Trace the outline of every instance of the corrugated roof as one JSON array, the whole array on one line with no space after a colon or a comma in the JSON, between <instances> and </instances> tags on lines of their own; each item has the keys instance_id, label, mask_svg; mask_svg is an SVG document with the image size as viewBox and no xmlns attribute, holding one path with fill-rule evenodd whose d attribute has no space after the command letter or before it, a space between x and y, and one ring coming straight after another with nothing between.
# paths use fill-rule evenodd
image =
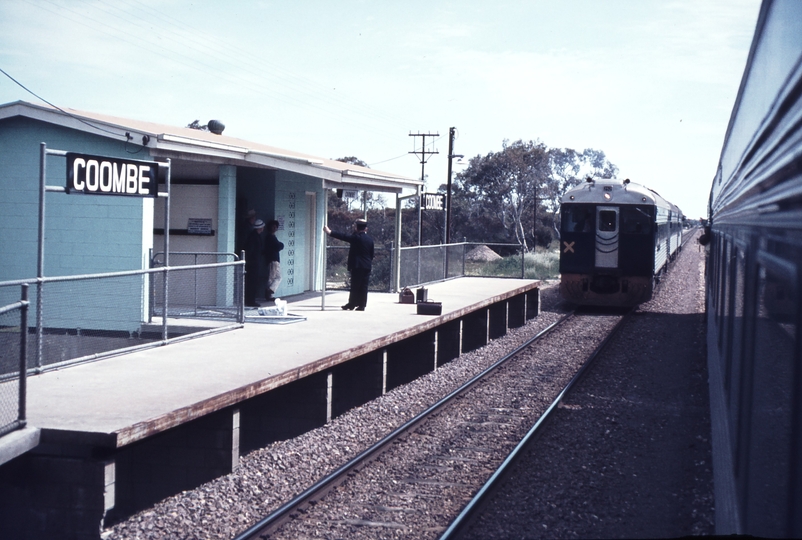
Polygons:
<instances>
[{"instance_id":1,"label":"corrugated roof","mask_svg":"<svg viewBox=\"0 0 802 540\"><path fill-rule=\"evenodd\" d=\"M23 116L88 132L147 147L153 157L169 157L178 154L183 159L191 159L192 155L214 156L223 159L239 161L244 165L291 171L323 179L325 187L339 187L397 192L404 188L414 189L421 184L420 180L267 145L211 132L123 118L96 113L18 101L0 105L0 119L18 116Z\"/></svg>"}]
</instances>

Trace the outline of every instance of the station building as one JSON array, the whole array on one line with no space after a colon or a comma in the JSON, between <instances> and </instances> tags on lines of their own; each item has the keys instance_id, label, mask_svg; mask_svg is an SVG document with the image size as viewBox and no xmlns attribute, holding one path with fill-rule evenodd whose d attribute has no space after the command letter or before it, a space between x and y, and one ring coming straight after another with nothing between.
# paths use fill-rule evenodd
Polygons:
<instances>
[{"instance_id":1,"label":"station building","mask_svg":"<svg viewBox=\"0 0 802 540\"><path fill-rule=\"evenodd\" d=\"M221 122L209 122L215 132L157 124L19 101L0 106L0 261L0 282L37 276L40 155L42 142L49 149L127 160L170 162L170 252L236 253L238 228L250 208L263 220L277 219L280 223L279 236L286 246L282 254L282 297L322 289L325 272L322 248L325 240L321 230L325 218L327 189L365 190L399 194L404 189L417 189L420 181L328 159L320 158L223 135ZM100 196L46 192L44 276L62 276L146 269L153 254L163 250L165 199L150 197ZM47 186L65 186L68 173L64 157L51 155L45 158Z\"/></svg>"}]
</instances>

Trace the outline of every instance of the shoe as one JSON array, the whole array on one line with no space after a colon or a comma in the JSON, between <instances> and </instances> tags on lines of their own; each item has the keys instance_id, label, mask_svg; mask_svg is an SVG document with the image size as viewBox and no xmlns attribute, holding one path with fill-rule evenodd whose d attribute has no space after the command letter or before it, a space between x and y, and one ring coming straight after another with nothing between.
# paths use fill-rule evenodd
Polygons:
<instances>
[{"instance_id":1,"label":"shoe","mask_svg":"<svg viewBox=\"0 0 802 540\"><path fill-rule=\"evenodd\" d=\"M346 304L340 307L343 310L352 310L356 307L350 304Z\"/></svg>"},{"instance_id":2,"label":"shoe","mask_svg":"<svg viewBox=\"0 0 802 540\"><path fill-rule=\"evenodd\" d=\"M365 309L364 305L359 307L355 308L355 311L364 311Z\"/></svg>"}]
</instances>

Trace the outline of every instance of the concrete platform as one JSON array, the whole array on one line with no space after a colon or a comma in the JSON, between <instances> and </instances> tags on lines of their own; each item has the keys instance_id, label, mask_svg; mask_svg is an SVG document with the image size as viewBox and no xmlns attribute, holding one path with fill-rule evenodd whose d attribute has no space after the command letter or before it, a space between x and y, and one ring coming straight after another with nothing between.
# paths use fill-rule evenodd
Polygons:
<instances>
[{"instance_id":1,"label":"concrete platform","mask_svg":"<svg viewBox=\"0 0 802 540\"><path fill-rule=\"evenodd\" d=\"M28 381L28 423L41 429L90 435L93 442L119 447L271 389L459 317L464 314L538 287L539 283L530 280L477 278L462 278L429 286L428 299L443 302L442 316L417 315L415 305L399 304L397 294L369 293L369 304L364 312L344 311L339 307L347 302L347 292L329 292L326 297L326 310L321 310L320 296L296 302L289 299L288 312L304 315L307 321L290 325L245 324L242 329L191 340L30 377Z\"/></svg>"},{"instance_id":2,"label":"concrete platform","mask_svg":"<svg viewBox=\"0 0 802 540\"><path fill-rule=\"evenodd\" d=\"M517 279L461 278L428 286L428 300L442 302L441 316L418 315L416 304L399 304L397 294L370 293L365 312L344 311L339 307L347 302L347 292L327 292L323 310L320 294L289 299L288 312L306 319L286 325L246 322L242 328L28 377L27 423L40 431L40 445L0 468L0 506L7 505L8 518L26 511L33 522L48 524L32 532L46 534L55 523L75 522L76 537L92 538L104 520L121 518L179 491L192 488L235 469L240 454L321 425L350 408L370 400L506 333L539 313L539 281ZM80 493L84 500L54 498L52 492ZM21 533L32 533L27 524Z\"/></svg>"}]
</instances>

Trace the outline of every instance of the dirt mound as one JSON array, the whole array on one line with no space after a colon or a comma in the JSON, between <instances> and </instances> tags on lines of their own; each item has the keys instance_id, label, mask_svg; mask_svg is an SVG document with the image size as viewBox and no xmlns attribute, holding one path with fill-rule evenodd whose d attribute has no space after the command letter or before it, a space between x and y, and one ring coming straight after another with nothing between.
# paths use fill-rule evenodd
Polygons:
<instances>
[{"instance_id":1,"label":"dirt mound","mask_svg":"<svg viewBox=\"0 0 802 540\"><path fill-rule=\"evenodd\" d=\"M479 246L466 254L466 260L474 262L488 262L501 259L503 258L487 246Z\"/></svg>"}]
</instances>

